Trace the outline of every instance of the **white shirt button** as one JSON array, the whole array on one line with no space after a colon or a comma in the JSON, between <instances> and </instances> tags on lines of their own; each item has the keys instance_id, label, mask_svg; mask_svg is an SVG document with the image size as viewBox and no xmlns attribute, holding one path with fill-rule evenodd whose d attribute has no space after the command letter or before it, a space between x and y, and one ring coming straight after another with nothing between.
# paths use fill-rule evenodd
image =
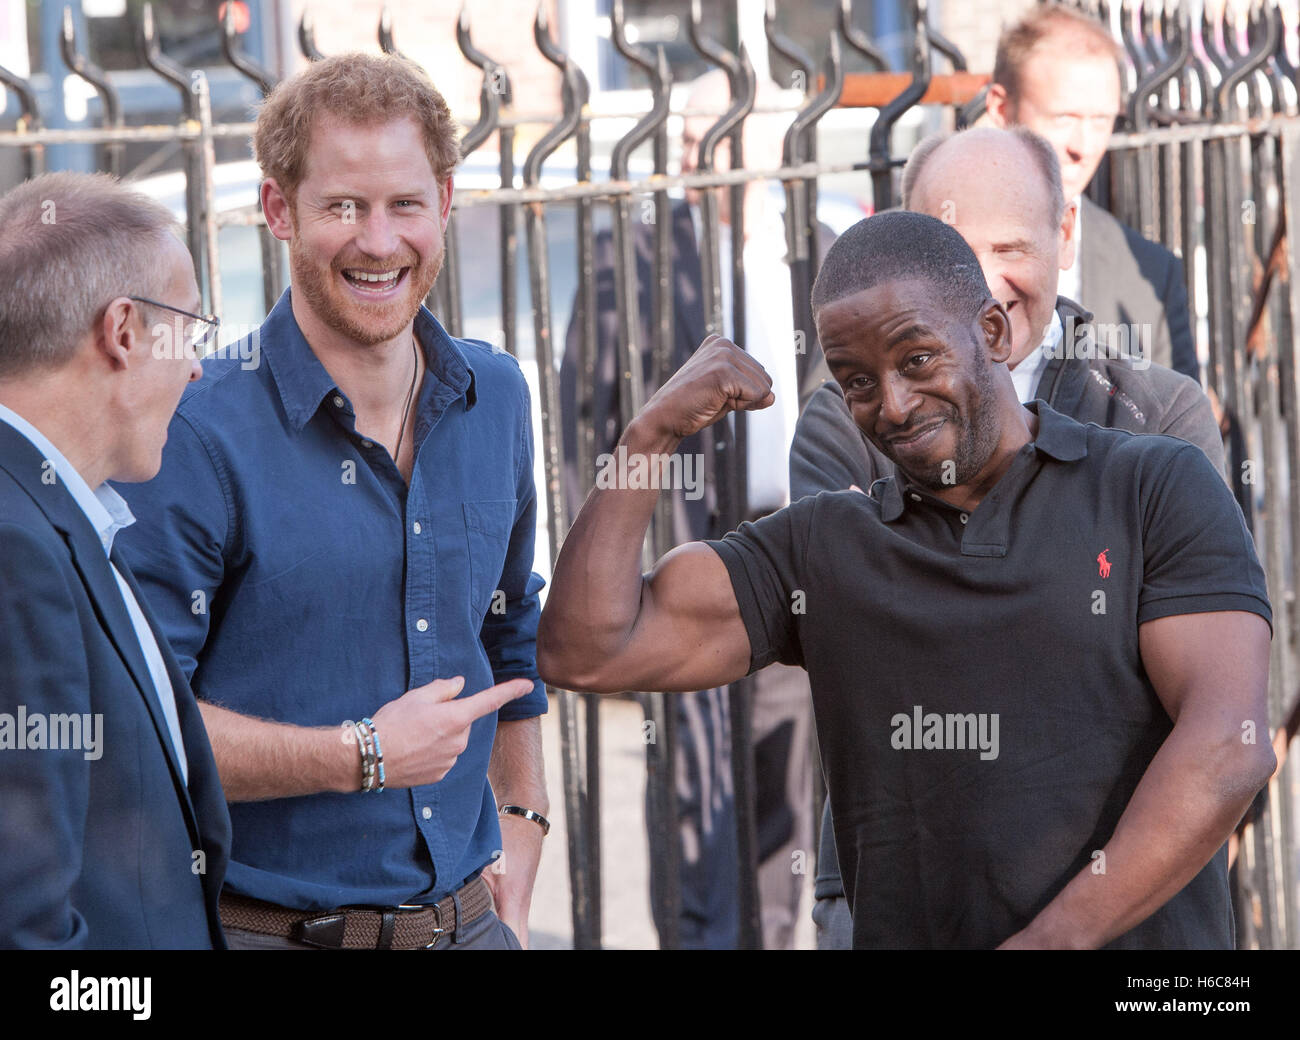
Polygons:
<instances>
[{"instance_id":1,"label":"white shirt button","mask_svg":"<svg viewBox=\"0 0 1300 1040\"><path fill-rule=\"evenodd\" d=\"M432 811L430 807L426 806L421 809L422 817L426 820L431 819L432 815Z\"/></svg>"},{"instance_id":2,"label":"white shirt button","mask_svg":"<svg viewBox=\"0 0 1300 1040\"><path fill-rule=\"evenodd\" d=\"M917 502L923 501L920 495L916 493L911 493L910 495L911 499Z\"/></svg>"},{"instance_id":3,"label":"white shirt button","mask_svg":"<svg viewBox=\"0 0 1300 1040\"><path fill-rule=\"evenodd\" d=\"M419 535L422 530L421 524L417 521L413 523L412 528L414 534Z\"/></svg>"},{"instance_id":4,"label":"white shirt button","mask_svg":"<svg viewBox=\"0 0 1300 1040\"><path fill-rule=\"evenodd\" d=\"M960 514L960 522L965 525L968 521L969 515L964 512Z\"/></svg>"},{"instance_id":5,"label":"white shirt button","mask_svg":"<svg viewBox=\"0 0 1300 1040\"><path fill-rule=\"evenodd\" d=\"M333 404L337 407L341 408L344 404L344 399L339 395L335 395L333 398Z\"/></svg>"},{"instance_id":6,"label":"white shirt button","mask_svg":"<svg viewBox=\"0 0 1300 1040\"><path fill-rule=\"evenodd\" d=\"M373 442L367 439L363 439L361 443L364 448L369 449L373 447Z\"/></svg>"},{"instance_id":7,"label":"white shirt button","mask_svg":"<svg viewBox=\"0 0 1300 1040\"><path fill-rule=\"evenodd\" d=\"M419 632L426 632L429 626L427 619L421 618L416 621L416 627Z\"/></svg>"}]
</instances>

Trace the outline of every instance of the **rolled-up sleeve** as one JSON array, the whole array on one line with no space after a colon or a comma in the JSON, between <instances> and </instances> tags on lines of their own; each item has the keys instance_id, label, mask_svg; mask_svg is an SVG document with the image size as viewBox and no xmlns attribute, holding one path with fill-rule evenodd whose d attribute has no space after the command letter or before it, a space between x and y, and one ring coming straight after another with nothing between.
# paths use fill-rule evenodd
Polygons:
<instances>
[{"instance_id":1,"label":"rolled-up sleeve","mask_svg":"<svg viewBox=\"0 0 1300 1040\"><path fill-rule=\"evenodd\" d=\"M537 514L537 498L533 475L534 451L531 424L531 407L527 386L521 378L522 416L521 441L516 479L516 510L503 569L498 587L505 597L505 609L501 613L487 612L479 635L489 659L494 680L498 683L514 678L529 678L535 685L530 693L503 706L498 713L499 721L516 721L545 714L548 707L545 685L538 675L536 663L536 636L540 613L540 593L545 581L532 570L535 550Z\"/></svg>"}]
</instances>

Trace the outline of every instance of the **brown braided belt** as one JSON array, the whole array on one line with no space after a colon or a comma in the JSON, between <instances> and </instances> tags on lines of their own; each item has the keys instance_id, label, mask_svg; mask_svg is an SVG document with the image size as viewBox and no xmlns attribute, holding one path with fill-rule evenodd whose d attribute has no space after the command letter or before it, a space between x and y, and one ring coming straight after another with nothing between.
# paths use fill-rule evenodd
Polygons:
<instances>
[{"instance_id":1,"label":"brown braided belt","mask_svg":"<svg viewBox=\"0 0 1300 1040\"><path fill-rule=\"evenodd\" d=\"M341 949L383 949L406 950L431 948L440 937L449 936L492 909L492 896L482 877L476 877L437 904L376 909L346 907L324 913L299 911L230 893L223 893L220 899L220 915L223 926L266 935L292 939L322 948Z\"/></svg>"}]
</instances>

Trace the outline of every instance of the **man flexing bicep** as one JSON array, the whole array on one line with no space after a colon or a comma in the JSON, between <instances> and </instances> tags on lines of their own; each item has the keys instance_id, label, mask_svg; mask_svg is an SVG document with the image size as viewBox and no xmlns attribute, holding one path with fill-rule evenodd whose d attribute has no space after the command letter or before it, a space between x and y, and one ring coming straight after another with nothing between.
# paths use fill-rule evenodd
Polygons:
<instances>
[{"instance_id":1,"label":"man flexing bicep","mask_svg":"<svg viewBox=\"0 0 1300 1040\"><path fill-rule=\"evenodd\" d=\"M587 498L562 547L538 633L538 665L543 678L558 686L602 692L642 689L688 691L723 685L750 672L750 643L726 567L715 551L699 541L680 546L665 555L648 575L641 572L641 546L658 497L658 479L652 488L595 488ZM713 336L652 398L619 439L632 465L661 465L686 437L718 421L730 411L764 408L773 403L772 381L760 364L725 338Z\"/></svg>"}]
</instances>

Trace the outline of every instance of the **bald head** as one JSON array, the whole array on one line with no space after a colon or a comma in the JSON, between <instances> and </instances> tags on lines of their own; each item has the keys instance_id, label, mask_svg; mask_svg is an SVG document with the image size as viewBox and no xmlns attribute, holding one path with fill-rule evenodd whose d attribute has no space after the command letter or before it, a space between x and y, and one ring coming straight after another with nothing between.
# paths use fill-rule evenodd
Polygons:
<instances>
[{"instance_id":1,"label":"bald head","mask_svg":"<svg viewBox=\"0 0 1300 1040\"><path fill-rule=\"evenodd\" d=\"M1059 271L1071 267L1074 256L1074 210L1065 204L1055 152L1046 141L1026 129L978 128L950 135L937 135L922 142L910 157L903 176L904 207L952 224L974 251L994 298L1003 303L1011 320L1013 367L1040 344L1052 322Z\"/></svg>"},{"instance_id":2,"label":"bald head","mask_svg":"<svg viewBox=\"0 0 1300 1040\"><path fill-rule=\"evenodd\" d=\"M974 173L979 180L996 172L1004 189L1027 206L1041 210L1044 221L1054 229L1060 223L1066 204L1057 157L1050 144L1042 137L1023 127L1009 129L977 128L949 134L941 133L925 138L913 151L904 169L901 182L904 208L945 219L942 213L931 210L935 203L927 192L938 184L953 183ZM932 173L930 189L925 184L926 173Z\"/></svg>"}]
</instances>

